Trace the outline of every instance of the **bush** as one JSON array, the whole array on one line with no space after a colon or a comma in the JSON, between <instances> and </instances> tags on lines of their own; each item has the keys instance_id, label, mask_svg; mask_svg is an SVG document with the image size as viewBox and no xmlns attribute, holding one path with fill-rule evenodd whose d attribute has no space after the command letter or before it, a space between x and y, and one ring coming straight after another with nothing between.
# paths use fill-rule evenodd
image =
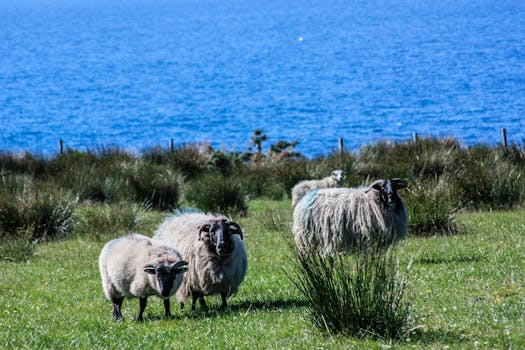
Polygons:
<instances>
[{"instance_id":1,"label":"bush","mask_svg":"<svg viewBox=\"0 0 525 350\"><path fill-rule=\"evenodd\" d=\"M180 175L167 166L162 166L150 163L143 162L139 162L133 169L128 179L129 183L134 191L133 197L134 201L140 203L147 202L154 208L162 210L171 210L177 207L180 195L179 184L182 180Z\"/></svg>"},{"instance_id":2,"label":"bush","mask_svg":"<svg viewBox=\"0 0 525 350\"><path fill-rule=\"evenodd\" d=\"M458 225L456 220L457 206L457 201L452 196L444 183L440 185L436 185L432 182L417 182L410 186L410 191L403 196L407 209L409 217L409 225L408 227L409 235L422 236L447 235L458 233Z\"/></svg>"},{"instance_id":3,"label":"bush","mask_svg":"<svg viewBox=\"0 0 525 350\"><path fill-rule=\"evenodd\" d=\"M1 178L0 199L0 233L8 238L17 238L18 233L30 231L31 240L39 241L64 237L73 229L73 211L76 200L68 193L49 186L33 183L30 178L17 176L5 176Z\"/></svg>"},{"instance_id":4,"label":"bush","mask_svg":"<svg viewBox=\"0 0 525 350\"><path fill-rule=\"evenodd\" d=\"M444 174L447 169L451 169L457 164L460 147L459 142L452 138L422 138L415 142L411 141L398 142L380 141L375 144L364 147L360 149L356 163L356 169L358 174L363 178L393 178L398 177L410 179L422 179L433 180L437 179Z\"/></svg>"},{"instance_id":5,"label":"bush","mask_svg":"<svg viewBox=\"0 0 525 350\"><path fill-rule=\"evenodd\" d=\"M104 241L108 239L120 236L136 230L144 218L146 212L150 208L148 204L140 204L124 202L110 204L100 204L82 208L74 232L77 235L100 241Z\"/></svg>"},{"instance_id":6,"label":"bush","mask_svg":"<svg viewBox=\"0 0 525 350\"><path fill-rule=\"evenodd\" d=\"M241 182L242 191L251 199L257 198L265 196L271 199L278 200L283 198L284 190L280 184L274 182L273 172L269 167L257 165L246 169L237 176L242 179Z\"/></svg>"},{"instance_id":7,"label":"bush","mask_svg":"<svg viewBox=\"0 0 525 350\"><path fill-rule=\"evenodd\" d=\"M207 153L212 151L204 146L200 147L199 145L184 144L174 148L174 151L168 153L168 164L176 170L183 174L187 179L193 179L204 172L206 163L209 157Z\"/></svg>"},{"instance_id":8,"label":"bush","mask_svg":"<svg viewBox=\"0 0 525 350\"><path fill-rule=\"evenodd\" d=\"M46 166L46 161L43 157L39 156L35 156L27 152L20 155L16 155L10 152L0 152L0 169L3 171L16 174L30 174L36 176L41 176L44 174Z\"/></svg>"},{"instance_id":9,"label":"bush","mask_svg":"<svg viewBox=\"0 0 525 350\"><path fill-rule=\"evenodd\" d=\"M133 156L118 149L104 149L102 148L95 152L82 152L71 150L67 151L50 161L49 168L49 175L52 181L59 187L70 190L78 196L80 200L85 200L97 202L111 202L130 198L131 194L126 185L126 170L133 161Z\"/></svg>"},{"instance_id":10,"label":"bush","mask_svg":"<svg viewBox=\"0 0 525 350\"><path fill-rule=\"evenodd\" d=\"M316 254L302 255L292 246L295 263L295 269L289 277L306 299L312 321L317 328L330 334L334 333L358 337L373 336L384 338L400 338L406 331L409 320L409 304L405 301L406 279L400 274L397 262L392 249L373 248L351 255L338 255L335 259L320 256Z\"/></svg>"},{"instance_id":11,"label":"bush","mask_svg":"<svg viewBox=\"0 0 525 350\"><path fill-rule=\"evenodd\" d=\"M479 145L470 148L462 154L462 163L450 175L449 181L462 206L473 209L504 209L522 205L525 201L525 169L516 158L517 157L504 148L495 148L483 145Z\"/></svg>"},{"instance_id":12,"label":"bush","mask_svg":"<svg viewBox=\"0 0 525 350\"><path fill-rule=\"evenodd\" d=\"M233 213L237 213L241 215L246 215L247 207L244 195L239 182L233 178L224 176L219 173L209 173L189 183L185 193L185 199L189 204L198 208L206 212L220 212L226 214Z\"/></svg>"}]
</instances>

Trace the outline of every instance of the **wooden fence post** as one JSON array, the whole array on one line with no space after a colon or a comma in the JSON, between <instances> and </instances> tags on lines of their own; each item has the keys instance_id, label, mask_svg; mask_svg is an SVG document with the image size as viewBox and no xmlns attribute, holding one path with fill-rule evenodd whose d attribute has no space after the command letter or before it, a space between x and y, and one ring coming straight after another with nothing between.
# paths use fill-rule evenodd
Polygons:
<instances>
[{"instance_id":1,"label":"wooden fence post","mask_svg":"<svg viewBox=\"0 0 525 350\"><path fill-rule=\"evenodd\" d=\"M418 141L418 134L415 132L413 132L413 141L414 143Z\"/></svg>"},{"instance_id":2,"label":"wooden fence post","mask_svg":"<svg viewBox=\"0 0 525 350\"><path fill-rule=\"evenodd\" d=\"M170 140L170 153L173 153L174 151L174 141L172 137Z\"/></svg>"},{"instance_id":3,"label":"wooden fence post","mask_svg":"<svg viewBox=\"0 0 525 350\"><path fill-rule=\"evenodd\" d=\"M338 144L339 152L341 155L344 153L344 143L343 138L339 138L338 140Z\"/></svg>"},{"instance_id":4,"label":"wooden fence post","mask_svg":"<svg viewBox=\"0 0 525 350\"><path fill-rule=\"evenodd\" d=\"M59 139L59 154L63 154L63 140L61 139Z\"/></svg>"},{"instance_id":5,"label":"wooden fence post","mask_svg":"<svg viewBox=\"0 0 525 350\"><path fill-rule=\"evenodd\" d=\"M508 145L507 142L507 136L506 129L504 128L502 128L502 137L503 145L506 149Z\"/></svg>"}]
</instances>

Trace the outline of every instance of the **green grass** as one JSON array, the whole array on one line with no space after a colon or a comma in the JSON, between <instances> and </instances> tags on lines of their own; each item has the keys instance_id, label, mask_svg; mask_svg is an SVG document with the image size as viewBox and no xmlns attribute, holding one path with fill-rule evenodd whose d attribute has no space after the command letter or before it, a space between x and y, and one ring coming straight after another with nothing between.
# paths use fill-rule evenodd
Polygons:
<instances>
[{"instance_id":1,"label":"green grass","mask_svg":"<svg viewBox=\"0 0 525 350\"><path fill-rule=\"evenodd\" d=\"M138 349L203 349L207 348L222 349L298 349L399 348L440 349L444 348L517 349L525 346L525 210L498 212L460 213L457 220L470 232L462 235L423 238L410 236L397 246L400 267L408 277L407 296L411 302L412 331L400 340L351 338L324 334L311 323L305 300L286 275L293 265L288 259L290 254L282 233L291 224L290 201L257 200L249 202L248 217L238 219L246 231L245 240L249 256L248 274L237 295L230 299L228 310L219 311L220 297L209 297L210 311L193 314L187 309L181 313L173 304L174 318L167 321L163 317L163 306L160 299L151 297L145 313L145 323L138 324L133 321L138 309L138 300L125 300L123 309L124 319L122 323L112 321L110 303L103 294L96 260L105 241L84 236L62 241L36 245L32 259L16 263L0 259L0 347L8 349ZM150 235L165 214L150 210L138 224L136 230ZM91 211L78 209L77 215L85 215Z\"/></svg>"}]
</instances>

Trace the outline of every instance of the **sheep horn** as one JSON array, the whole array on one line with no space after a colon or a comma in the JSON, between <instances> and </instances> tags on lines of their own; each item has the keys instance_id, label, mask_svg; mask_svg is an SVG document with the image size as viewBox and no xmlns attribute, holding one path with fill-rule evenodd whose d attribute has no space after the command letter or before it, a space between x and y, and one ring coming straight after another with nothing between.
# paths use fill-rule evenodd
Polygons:
<instances>
[{"instance_id":1,"label":"sheep horn","mask_svg":"<svg viewBox=\"0 0 525 350\"><path fill-rule=\"evenodd\" d=\"M241 227L236 222L232 221L228 221L227 224L234 227L235 228L237 232L233 233L235 234L239 234L241 238L242 241L243 239L243 233Z\"/></svg>"},{"instance_id":2,"label":"sheep horn","mask_svg":"<svg viewBox=\"0 0 525 350\"><path fill-rule=\"evenodd\" d=\"M177 268L188 265L188 262L183 260L178 260L180 261L175 262L173 266L176 268Z\"/></svg>"},{"instance_id":3,"label":"sheep horn","mask_svg":"<svg viewBox=\"0 0 525 350\"><path fill-rule=\"evenodd\" d=\"M401 189L407 189L408 191L408 183L403 179L399 178L395 178L391 180L391 181L394 186L396 190Z\"/></svg>"},{"instance_id":4,"label":"sheep horn","mask_svg":"<svg viewBox=\"0 0 525 350\"><path fill-rule=\"evenodd\" d=\"M377 180L371 184L365 192L366 193L367 193L372 189L381 190L381 189L384 184L385 180L379 179L381 180Z\"/></svg>"},{"instance_id":5,"label":"sheep horn","mask_svg":"<svg viewBox=\"0 0 525 350\"><path fill-rule=\"evenodd\" d=\"M151 274L156 274L156 266L158 266L154 263L147 263L143 268L144 272Z\"/></svg>"}]
</instances>

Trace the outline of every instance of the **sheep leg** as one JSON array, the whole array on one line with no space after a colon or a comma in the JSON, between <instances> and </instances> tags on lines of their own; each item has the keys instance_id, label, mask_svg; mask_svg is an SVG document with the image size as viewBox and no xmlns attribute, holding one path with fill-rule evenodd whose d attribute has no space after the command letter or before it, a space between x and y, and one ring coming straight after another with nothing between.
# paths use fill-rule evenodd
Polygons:
<instances>
[{"instance_id":1,"label":"sheep leg","mask_svg":"<svg viewBox=\"0 0 525 350\"><path fill-rule=\"evenodd\" d=\"M191 309L194 313L196 310L196 302L199 297L198 293L194 292L192 294L192 304Z\"/></svg>"},{"instance_id":2,"label":"sheep leg","mask_svg":"<svg viewBox=\"0 0 525 350\"><path fill-rule=\"evenodd\" d=\"M122 316L121 309L123 302L124 298L113 297L112 299L113 307L113 319L116 320L122 320Z\"/></svg>"},{"instance_id":3,"label":"sheep leg","mask_svg":"<svg viewBox=\"0 0 525 350\"><path fill-rule=\"evenodd\" d=\"M170 318L171 317L170 306L170 301L167 297L166 299L164 299L165 316L166 318Z\"/></svg>"},{"instance_id":4,"label":"sheep leg","mask_svg":"<svg viewBox=\"0 0 525 350\"><path fill-rule=\"evenodd\" d=\"M147 302L147 298L139 298L139 312L137 316L136 321L139 322L143 321L143 314L145 307L146 309Z\"/></svg>"},{"instance_id":5,"label":"sheep leg","mask_svg":"<svg viewBox=\"0 0 525 350\"><path fill-rule=\"evenodd\" d=\"M207 306L203 295L201 295L199 299L201 310L207 310Z\"/></svg>"},{"instance_id":6,"label":"sheep leg","mask_svg":"<svg viewBox=\"0 0 525 350\"><path fill-rule=\"evenodd\" d=\"M207 306L205 302L204 297L201 293L197 292L192 292L192 311L195 311L196 309L196 303L198 299L202 310L206 310L207 308Z\"/></svg>"},{"instance_id":7,"label":"sheep leg","mask_svg":"<svg viewBox=\"0 0 525 350\"><path fill-rule=\"evenodd\" d=\"M221 309L225 309L227 306L227 293L223 292L224 293L221 293L222 304L221 305Z\"/></svg>"}]
</instances>

